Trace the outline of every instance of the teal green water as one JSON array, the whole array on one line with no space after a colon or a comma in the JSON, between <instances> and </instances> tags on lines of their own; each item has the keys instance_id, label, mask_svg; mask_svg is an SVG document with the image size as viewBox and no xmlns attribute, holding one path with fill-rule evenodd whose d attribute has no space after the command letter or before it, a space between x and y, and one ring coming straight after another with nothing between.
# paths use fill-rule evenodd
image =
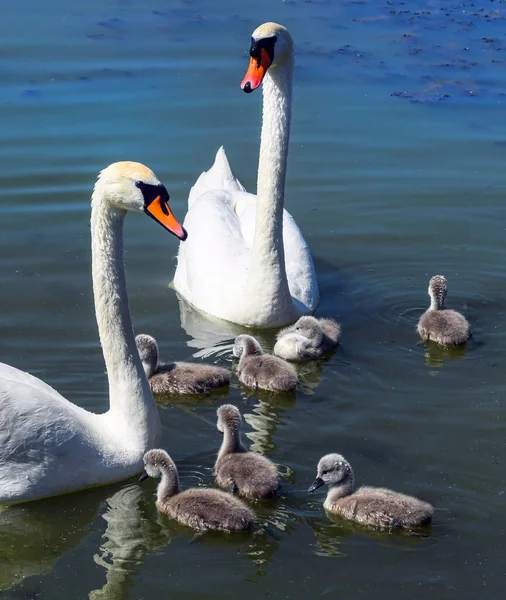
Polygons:
<instances>
[{"instance_id":1,"label":"teal green water","mask_svg":"<svg viewBox=\"0 0 506 600\"><path fill-rule=\"evenodd\" d=\"M506 419L504 370L506 311L504 164L506 158L504 9L502 2L421 2L415 10L404 2L236 1L89 0L79 5L65 0L22 0L1 7L0 183L2 190L0 233L0 359L41 377L75 403L100 412L107 407L107 387L90 294L89 197L98 170L118 159L140 160L153 168L169 189L175 213L183 219L189 189L223 143L235 173L249 190L255 189L262 96L240 92L251 32L261 21L276 20L288 26L297 44L295 96L286 203L303 231L315 257L322 299L317 314L336 317L343 325L343 345L328 362L303 367L301 387L294 396L252 396L235 384L227 397L245 412L248 442L278 463L286 478L280 499L256 508L269 532L260 536L207 536L202 539L158 516L153 503L154 482L140 486L134 481L0 512L0 598L151 599L344 597L474 599L481 593L497 598L504 588ZM216 354L211 326L183 313L169 284L175 269L176 240L146 218L130 215L125 232L129 300L136 330L157 335L164 358L200 360L200 354L224 366L232 363L226 339ZM306 495L321 454L341 451L354 466L358 484L382 485L420 496L436 505L434 524L427 538L377 534L328 519L322 509L323 494ZM164 447L177 459L183 485L211 485L213 460L221 439L215 428L215 410L223 398L209 397L161 405ZM466 349L448 352L418 344L414 326L428 302L427 281L436 272L448 276L450 306L468 315L475 336Z\"/></svg>"}]
</instances>

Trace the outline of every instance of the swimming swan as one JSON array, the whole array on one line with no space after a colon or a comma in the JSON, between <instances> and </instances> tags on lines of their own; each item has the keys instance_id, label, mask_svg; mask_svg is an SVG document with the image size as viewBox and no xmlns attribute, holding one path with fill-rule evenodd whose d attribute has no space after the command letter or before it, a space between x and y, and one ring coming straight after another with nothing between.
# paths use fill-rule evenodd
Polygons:
<instances>
[{"instance_id":1,"label":"swimming swan","mask_svg":"<svg viewBox=\"0 0 506 600\"><path fill-rule=\"evenodd\" d=\"M265 499L275 496L279 487L279 480L276 466L264 456L247 450L241 440L240 430L242 423L242 418L239 410L235 405L227 404L219 407L217 411L217 428L224 436L214 469L217 485L221 487L238 493L243 496L250 499Z\"/></svg>"},{"instance_id":2,"label":"swimming swan","mask_svg":"<svg viewBox=\"0 0 506 600\"><path fill-rule=\"evenodd\" d=\"M264 354L260 345L254 337L244 334L240 334L235 340L233 350L233 355L240 360L236 371L240 381L248 387L274 391L294 391L298 382L298 378L294 367L280 358L268 354Z\"/></svg>"},{"instance_id":3,"label":"swimming swan","mask_svg":"<svg viewBox=\"0 0 506 600\"><path fill-rule=\"evenodd\" d=\"M169 209L167 191L151 170L139 163L119 162L111 165L100 173L92 195L91 226L92 272L95 309L101 343L109 380L109 410L101 414L92 413L70 402L38 378L0 362L0 503L9 504L62 494L127 478L141 471L143 453L157 443L160 432L159 415L136 348L128 306L123 258L123 223L127 210L145 213L184 241L186 233Z\"/></svg>"},{"instance_id":4,"label":"swimming swan","mask_svg":"<svg viewBox=\"0 0 506 600\"><path fill-rule=\"evenodd\" d=\"M341 326L335 321L331 319L323 318L318 319L311 316L303 316L294 324L278 332L277 337L277 341L274 347L274 354L286 360L295 361L302 361L310 359L317 359L336 348L339 342L341 331Z\"/></svg>"},{"instance_id":5,"label":"swimming swan","mask_svg":"<svg viewBox=\"0 0 506 600\"><path fill-rule=\"evenodd\" d=\"M324 484L329 485L330 489L323 505L328 512L359 523L378 527L399 528L430 525L434 508L429 504L414 497L406 495L384 488L362 487L354 492L354 473L348 461L341 454L329 454L322 457L318 463L316 479L307 491L313 492Z\"/></svg>"},{"instance_id":6,"label":"swimming swan","mask_svg":"<svg viewBox=\"0 0 506 600\"><path fill-rule=\"evenodd\" d=\"M445 277L441 275L436 275L431 278L429 284L428 293L431 299L431 303L430 307L421 317L418 324L417 329L421 338L425 341L431 340L443 346L453 346L465 343L470 338L470 330L469 323L463 315L453 310L445 308L445 300L447 293L447 282Z\"/></svg>"},{"instance_id":7,"label":"swimming swan","mask_svg":"<svg viewBox=\"0 0 506 600\"><path fill-rule=\"evenodd\" d=\"M202 312L240 325L262 328L279 327L295 321L299 317L314 310L320 300L313 263L309 249L295 221L283 207L290 127L293 65L293 43L289 32L282 26L275 23L265 23L253 31L249 67L240 87L248 93L259 87L263 79L263 119L258 170L257 195L249 194L232 173L223 148L218 151L214 164L208 172L203 172L190 192L184 226L190 233L189 241L179 246L177 267L173 284L176 291L189 303Z\"/></svg>"},{"instance_id":8,"label":"swimming swan","mask_svg":"<svg viewBox=\"0 0 506 600\"><path fill-rule=\"evenodd\" d=\"M166 514L180 523L199 531L220 530L225 532L250 530L255 527L255 516L251 509L242 501L230 494L219 490L206 488L191 488L181 492L179 488L179 480L177 468L170 456L164 450L154 449L147 452L144 457L145 471L140 478L140 482L148 477L161 478L157 491L156 505L159 511Z\"/></svg>"},{"instance_id":9,"label":"swimming swan","mask_svg":"<svg viewBox=\"0 0 506 600\"><path fill-rule=\"evenodd\" d=\"M157 342L153 337L146 334L138 334L135 339L143 367L153 393L158 394L198 394L229 385L230 381L230 372L226 369L212 365L183 362L159 364L159 352Z\"/></svg>"}]
</instances>

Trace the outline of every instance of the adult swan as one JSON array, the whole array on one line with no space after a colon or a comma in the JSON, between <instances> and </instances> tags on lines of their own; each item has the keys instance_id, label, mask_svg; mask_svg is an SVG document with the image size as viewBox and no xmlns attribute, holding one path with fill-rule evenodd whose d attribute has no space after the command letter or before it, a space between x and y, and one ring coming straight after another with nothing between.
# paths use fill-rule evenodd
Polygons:
<instances>
[{"instance_id":1,"label":"adult swan","mask_svg":"<svg viewBox=\"0 0 506 600\"><path fill-rule=\"evenodd\" d=\"M185 300L202 312L240 325L264 328L286 325L316 308L319 296L314 267L309 249L293 218L283 209L286 168L290 129L293 63L293 41L285 27L274 23L264 23L253 32L250 53L250 65L240 87L246 92L252 92L263 80L264 103L257 187L257 196L248 193L232 173L223 148L219 150L212 168L202 174L190 192L189 207L184 224L190 235L189 242L180 245L174 287Z\"/></svg>"},{"instance_id":2,"label":"adult swan","mask_svg":"<svg viewBox=\"0 0 506 600\"><path fill-rule=\"evenodd\" d=\"M136 348L126 293L122 235L124 218L127 210L146 213L183 241L187 234L169 209L167 191L150 169L138 163L120 162L111 165L101 172L92 196L91 230L93 290L99 333L108 375L110 407L104 414L93 414L68 401L48 385L37 378L10 366L0 363L0 504L11 504L65 493L126 478L142 470L142 454L157 445L160 432L159 415Z\"/></svg>"}]
</instances>

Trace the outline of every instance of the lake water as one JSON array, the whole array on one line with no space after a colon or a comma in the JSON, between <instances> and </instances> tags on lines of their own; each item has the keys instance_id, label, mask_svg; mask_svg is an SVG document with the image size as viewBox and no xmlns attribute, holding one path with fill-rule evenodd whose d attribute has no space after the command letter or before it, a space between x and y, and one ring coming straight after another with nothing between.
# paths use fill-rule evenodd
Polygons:
<instances>
[{"instance_id":1,"label":"lake water","mask_svg":"<svg viewBox=\"0 0 506 600\"><path fill-rule=\"evenodd\" d=\"M223 143L235 173L249 190L255 190L262 94L245 95L238 87L246 68L251 31L261 22L274 19L289 27L297 47L293 124L287 185L287 206L301 226L315 259L322 299L317 315L337 317L343 325L342 347L327 362L303 367L301 387L294 396L249 395L235 383L228 398L245 412L248 442L279 464L285 478L281 498L256 508L269 532L259 536L207 536L194 540L191 533L158 516L153 502L154 482L121 484L6 510L0 513L0 599L70 598L79 599L347 598L474 599L481 593L493 599L503 593L505 577L506 349L506 205L503 192L506 151L505 3L501 2L435 2L357 1L117 0L46 0L19 0L0 7L2 93L0 139L2 218L0 222L0 359L38 375L72 401L91 410L106 410L107 386L90 293L89 198L97 171L115 160L136 159L151 166L168 187L176 215L183 219L189 188ZM207 359L230 366L229 339L215 352L211 327L182 311L170 284L175 268L176 240L144 217L129 215L125 233L129 299L136 330L157 335L164 359ZM422 497L436 505L434 524L427 537L376 534L325 517L322 492L307 496L320 455L340 451L353 464L358 484L383 485ZM223 399L210 396L161 405L164 447L176 458L184 486L212 484L212 462L221 439L215 428L215 410ZM417 343L416 321L428 304L427 282L436 272L448 276L450 306L467 314L475 336L466 348L449 352ZM262 337L267 348L273 336Z\"/></svg>"}]
</instances>

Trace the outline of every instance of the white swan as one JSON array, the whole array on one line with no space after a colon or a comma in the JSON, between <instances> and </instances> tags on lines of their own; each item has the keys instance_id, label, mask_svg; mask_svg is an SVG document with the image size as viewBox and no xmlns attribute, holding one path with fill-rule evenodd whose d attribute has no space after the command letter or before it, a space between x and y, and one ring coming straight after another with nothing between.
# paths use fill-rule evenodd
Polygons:
<instances>
[{"instance_id":1,"label":"white swan","mask_svg":"<svg viewBox=\"0 0 506 600\"><path fill-rule=\"evenodd\" d=\"M189 209L184 222L185 227L190 233L190 239L179 247L178 262L173 285L177 292L189 303L202 312L240 325L264 328L285 325L314 310L318 304L319 296L314 267L309 249L293 218L283 209L285 180L290 128L293 62L293 44L291 36L283 26L267 22L255 30L252 37L250 66L240 87L247 93L258 87L263 80L264 105L257 187L258 197L248 193L232 173L223 148L219 149L212 169L202 174L190 192Z\"/></svg>"},{"instance_id":2,"label":"white swan","mask_svg":"<svg viewBox=\"0 0 506 600\"><path fill-rule=\"evenodd\" d=\"M123 222L127 210L145 212L183 241L187 234L169 210L167 192L151 170L139 163L121 162L110 166L101 172L92 196L91 227L93 289L99 333L108 375L110 407L104 414L94 414L68 401L52 388L37 378L0 362L0 504L11 504L56 495L124 479L142 470L144 453L158 442L160 431L159 415L136 348L128 306L123 258Z\"/></svg>"}]
</instances>

